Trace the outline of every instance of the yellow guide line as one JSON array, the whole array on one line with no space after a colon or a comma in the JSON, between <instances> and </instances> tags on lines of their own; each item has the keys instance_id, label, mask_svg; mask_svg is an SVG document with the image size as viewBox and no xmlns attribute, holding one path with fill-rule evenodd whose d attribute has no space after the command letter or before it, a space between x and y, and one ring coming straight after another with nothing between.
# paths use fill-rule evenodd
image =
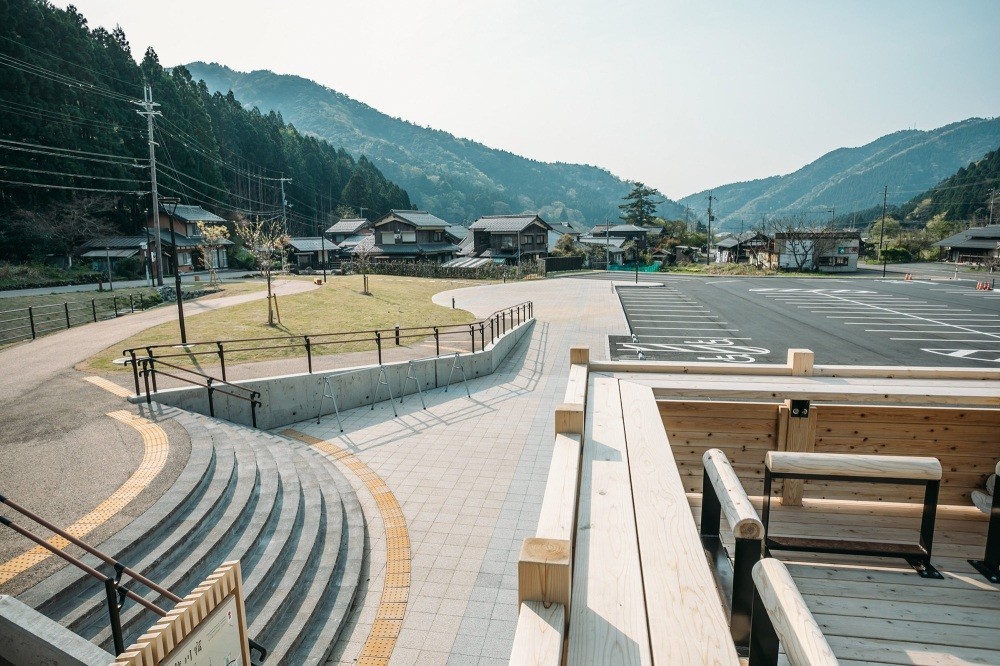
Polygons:
<instances>
[{"instance_id":1,"label":"yellow guide line","mask_svg":"<svg viewBox=\"0 0 1000 666\"><path fill-rule=\"evenodd\" d=\"M120 410L107 415L136 429L142 437L145 449L143 458L138 468L110 497L65 530L74 537L81 538L115 515L148 486L164 467L169 450L169 443L165 432L157 425L126 410ZM22 554L0 564L0 586L26 570L52 556L48 550L39 545ZM48 543L59 549L63 549L70 543L58 535L48 538Z\"/></svg>"},{"instance_id":2,"label":"yellow guide line","mask_svg":"<svg viewBox=\"0 0 1000 666\"><path fill-rule=\"evenodd\" d=\"M115 383L101 377L93 376L84 378L87 381L117 396L127 398L133 396L132 392Z\"/></svg>"},{"instance_id":3,"label":"yellow guide line","mask_svg":"<svg viewBox=\"0 0 1000 666\"><path fill-rule=\"evenodd\" d=\"M285 429L282 434L311 445L329 455L346 466L361 479L373 497L383 519L386 532L387 562L385 581L375 620L368 637L356 661L359 666L384 666L388 664L400 632L407 604L410 584L411 562L410 538L401 506L383 479L356 456L330 442L316 438L293 429Z\"/></svg>"}]
</instances>

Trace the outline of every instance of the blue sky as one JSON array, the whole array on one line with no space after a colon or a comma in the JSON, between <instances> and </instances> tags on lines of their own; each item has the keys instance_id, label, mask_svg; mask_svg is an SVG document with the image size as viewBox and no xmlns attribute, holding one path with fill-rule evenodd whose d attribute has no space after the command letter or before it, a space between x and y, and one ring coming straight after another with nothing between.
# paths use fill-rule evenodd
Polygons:
<instances>
[{"instance_id":1,"label":"blue sky","mask_svg":"<svg viewBox=\"0 0 1000 666\"><path fill-rule=\"evenodd\" d=\"M617 1L504 0L500 2L369 0L362 1L175 0L167 4L145 0L74 0L92 26L123 26L137 58L152 44L165 66L199 60L219 62L239 70L265 69L310 78L392 115L539 160L595 164L627 179L645 181L674 199L716 185L791 172L834 148L859 145L899 129L930 129L973 116L992 117L1000 115L1000 0L842 0L823 2L801 0Z\"/></svg>"}]
</instances>

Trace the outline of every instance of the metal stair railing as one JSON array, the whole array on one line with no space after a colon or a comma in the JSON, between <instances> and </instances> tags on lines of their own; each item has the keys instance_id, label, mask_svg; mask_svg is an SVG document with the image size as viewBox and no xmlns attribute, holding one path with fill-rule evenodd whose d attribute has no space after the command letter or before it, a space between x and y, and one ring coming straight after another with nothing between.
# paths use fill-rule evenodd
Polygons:
<instances>
[{"instance_id":1,"label":"metal stair railing","mask_svg":"<svg viewBox=\"0 0 1000 666\"><path fill-rule=\"evenodd\" d=\"M113 568L115 576L107 576L73 556L54 546L44 539L0 514L0 525L6 526L71 564L90 576L104 583L108 608L110 626L116 657L125 651L121 619L121 612L126 599L131 599L145 608L161 617L166 616L168 612L125 586L121 581L124 574L174 603L182 602L182 598L103 552L89 545L5 496L0 495L0 502L29 519L101 560ZM264 662L269 650L252 639L248 639L250 651L260 654L256 663Z\"/></svg>"}]
</instances>

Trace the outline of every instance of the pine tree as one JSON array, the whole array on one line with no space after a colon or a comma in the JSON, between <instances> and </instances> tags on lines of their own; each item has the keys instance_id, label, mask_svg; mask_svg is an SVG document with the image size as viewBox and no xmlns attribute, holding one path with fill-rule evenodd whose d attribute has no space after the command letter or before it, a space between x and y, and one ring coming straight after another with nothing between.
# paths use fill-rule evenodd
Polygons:
<instances>
[{"instance_id":1,"label":"pine tree","mask_svg":"<svg viewBox=\"0 0 1000 666\"><path fill-rule=\"evenodd\" d=\"M648 187L643 182L635 182L631 191L623 199L624 203L618 206L623 212L620 218L628 223L638 226L643 226L651 224L655 216L656 207L664 201L654 199L662 195L657 189Z\"/></svg>"}]
</instances>

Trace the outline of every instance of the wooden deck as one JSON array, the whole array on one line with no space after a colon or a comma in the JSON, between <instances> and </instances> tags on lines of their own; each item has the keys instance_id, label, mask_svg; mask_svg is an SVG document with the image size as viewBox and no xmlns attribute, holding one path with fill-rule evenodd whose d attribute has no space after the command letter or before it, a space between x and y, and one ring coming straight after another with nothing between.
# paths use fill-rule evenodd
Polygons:
<instances>
[{"instance_id":1,"label":"wooden deck","mask_svg":"<svg viewBox=\"0 0 1000 666\"><path fill-rule=\"evenodd\" d=\"M973 507L939 506L932 561L944 576L944 580L922 579L903 560L784 552L772 553L787 565L807 604L842 664L878 663L895 664L1000 664L1000 587L983 579L966 560L982 558L986 539L987 517ZM771 533L797 536L916 542L921 505L839 500L810 500L807 495L801 507L784 507L772 501ZM687 494L696 521L700 520L701 493ZM732 535L723 533L723 540L732 543ZM760 511L760 497L752 501Z\"/></svg>"}]
</instances>

